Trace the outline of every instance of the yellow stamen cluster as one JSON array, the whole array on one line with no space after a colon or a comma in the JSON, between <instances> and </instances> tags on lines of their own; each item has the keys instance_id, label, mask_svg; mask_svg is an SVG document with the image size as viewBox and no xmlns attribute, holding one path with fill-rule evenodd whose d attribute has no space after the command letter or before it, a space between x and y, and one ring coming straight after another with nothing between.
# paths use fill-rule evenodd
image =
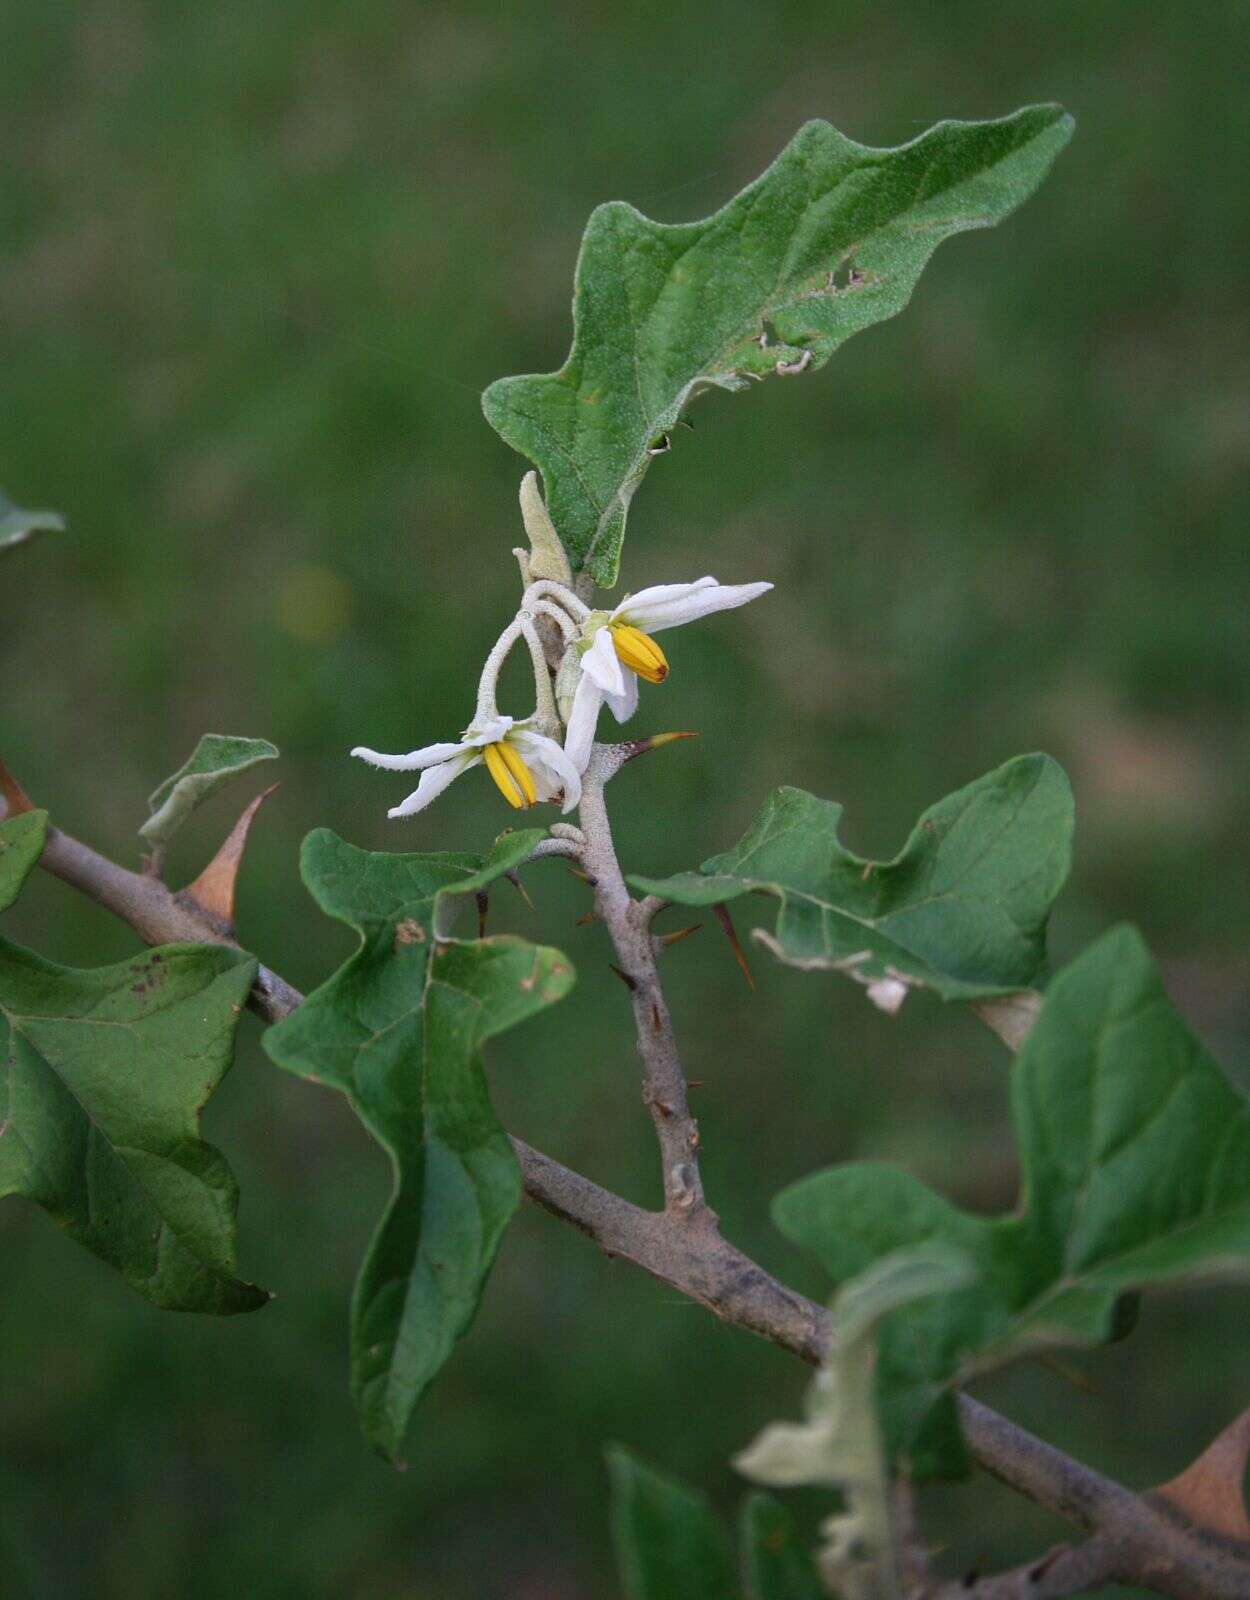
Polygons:
<instances>
[{"instance_id":1,"label":"yellow stamen cluster","mask_svg":"<svg viewBox=\"0 0 1250 1600\"><path fill-rule=\"evenodd\" d=\"M609 624L615 650L620 661L648 683L659 684L665 680L669 671L668 663L661 649L650 636L635 626L614 622Z\"/></svg>"},{"instance_id":2,"label":"yellow stamen cluster","mask_svg":"<svg viewBox=\"0 0 1250 1600\"><path fill-rule=\"evenodd\" d=\"M537 795L533 777L520 756L509 744L501 741L485 745L482 750L483 760L490 775L506 800L516 809L528 808L536 803Z\"/></svg>"}]
</instances>

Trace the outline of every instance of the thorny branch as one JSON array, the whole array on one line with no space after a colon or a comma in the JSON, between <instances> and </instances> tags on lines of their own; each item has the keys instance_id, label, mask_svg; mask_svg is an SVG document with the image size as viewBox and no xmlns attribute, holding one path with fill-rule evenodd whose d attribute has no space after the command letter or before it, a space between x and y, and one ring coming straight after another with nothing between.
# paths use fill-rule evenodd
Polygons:
<instances>
[{"instance_id":1,"label":"thorny branch","mask_svg":"<svg viewBox=\"0 0 1250 1600\"><path fill-rule=\"evenodd\" d=\"M730 1323L760 1335L816 1365L828 1341L829 1313L783 1285L721 1236L715 1214L704 1202L697 1160L698 1135L686 1101L686 1085L658 975L650 922L659 905L630 898L613 848L602 789L618 769L650 741L633 745L597 746L582 797L583 843L565 836L544 841L534 856L580 856L629 986L644 1069L644 1096L655 1123L664 1165L665 1210L651 1212L594 1183L518 1139L512 1139L528 1198L595 1241L608 1255L628 1260ZM912 1600L1054 1600L1114 1583L1137 1584L1177 1600L1245 1600L1250 1594L1250 1544L1207 1532L1157 1494L1137 1494L1056 1449L964 1393L956 1398L968 1447L983 1468L1025 1496L1092 1535L1079 1546L1064 1546L1012 1572L945 1583L919 1572L908 1589ZM173 892L156 876L129 871L51 826L40 865L126 921L148 943L188 941L235 945L233 928L186 891ZM302 1004L303 996L270 968L260 967L249 1004L265 1021L276 1022ZM1014 1046L1027 1030L1026 1026L999 1028Z\"/></svg>"},{"instance_id":2,"label":"thorny branch","mask_svg":"<svg viewBox=\"0 0 1250 1600\"><path fill-rule=\"evenodd\" d=\"M717 1218L706 1208L698 1164L699 1131L687 1104L687 1084L659 976L650 924L657 905L633 899L626 886L614 848L604 795L606 784L623 763L622 747L597 745L584 777L579 814L585 839L581 860L593 887L596 910L610 938L620 964L618 969L628 988L635 1022L638 1051L644 1065L643 1098L651 1114L661 1154L666 1213L714 1231Z\"/></svg>"}]
</instances>

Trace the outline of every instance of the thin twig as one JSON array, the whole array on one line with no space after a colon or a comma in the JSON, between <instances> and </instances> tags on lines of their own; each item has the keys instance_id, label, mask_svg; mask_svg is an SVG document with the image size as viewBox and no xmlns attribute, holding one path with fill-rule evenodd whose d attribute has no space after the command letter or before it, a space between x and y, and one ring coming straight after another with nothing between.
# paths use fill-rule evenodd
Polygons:
<instances>
[{"instance_id":1,"label":"thin twig","mask_svg":"<svg viewBox=\"0 0 1250 1600\"><path fill-rule=\"evenodd\" d=\"M980 1465L1028 1498L1094 1535L1083 1544L1004 1575L918 1591L915 1600L1052 1600L1113 1581L1139 1585L1177 1600L1245 1600L1250 1594L1250 1546L1201 1531L1184 1514L1151 1496L1137 1494L1078 1462L964 1393L956 1396L964 1436ZM514 1138L526 1194L532 1201L593 1239L607 1254L628 1260L730 1323L758 1334L813 1364L819 1363L829 1335L829 1312L781 1284L721 1236L713 1214L702 1204L691 1215L642 1209ZM52 827L40 864L117 915L147 942L185 941L234 945L234 940L197 905L153 878L127 870ZM630 929L655 970L649 930L624 919L620 897L629 898L610 846L610 831L598 831L603 782L592 779L586 845L598 855L590 876L607 881L606 901L621 930ZM260 1016L273 1022L291 1013L304 997L275 973L262 966L249 1003ZM666 1049L659 1076L681 1068ZM678 1104L686 1117L683 1080Z\"/></svg>"}]
</instances>

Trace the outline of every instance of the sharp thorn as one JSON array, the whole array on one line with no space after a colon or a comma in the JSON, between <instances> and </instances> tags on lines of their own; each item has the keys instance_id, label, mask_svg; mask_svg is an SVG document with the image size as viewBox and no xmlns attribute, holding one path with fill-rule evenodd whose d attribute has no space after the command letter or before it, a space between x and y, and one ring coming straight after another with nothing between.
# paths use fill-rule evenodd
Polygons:
<instances>
[{"instance_id":1,"label":"sharp thorn","mask_svg":"<svg viewBox=\"0 0 1250 1600\"><path fill-rule=\"evenodd\" d=\"M1 759L0 761L0 793L3 797L5 804L4 817L13 817L34 809L32 803L21 786Z\"/></svg>"},{"instance_id":2,"label":"sharp thorn","mask_svg":"<svg viewBox=\"0 0 1250 1600\"><path fill-rule=\"evenodd\" d=\"M1165 1484L1147 1492L1145 1499L1159 1498L1177 1508L1204 1531L1242 1542L1250 1541L1250 1519L1247 1515L1244 1486L1247 1459L1250 1455L1250 1409L1247 1409L1223 1430L1182 1473Z\"/></svg>"},{"instance_id":3,"label":"sharp thorn","mask_svg":"<svg viewBox=\"0 0 1250 1600\"><path fill-rule=\"evenodd\" d=\"M515 888L525 903L527 907L532 913L536 912L536 908L532 899L524 885L517 871L510 871L504 875Z\"/></svg>"},{"instance_id":4,"label":"sharp thorn","mask_svg":"<svg viewBox=\"0 0 1250 1600\"><path fill-rule=\"evenodd\" d=\"M235 887L252 823L260 807L279 785L275 783L260 793L243 811L215 856L194 881L181 891L180 898L190 899L196 907L224 926L227 932L233 932Z\"/></svg>"},{"instance_id":5,"label":"sharp thorn","mask_svg":"<svg viewBox=\"0 0 1250 1600\"><path fill-rule=\"evenodd\" d=\"M598 920L598 912L591 910L580 917L576 919L575 926L579 927L588 925Z\"/></svg>"},{"instance_id":6,"label":"sharp thorn","mask_svg":"<svg viewBox=\"0 0 1250 1600\"><path fill-rule=\"evenodd\" d=\"M1084 1372L1073 1363L1067 1361L1049 1352L1043 1351L1037 1353L1035 1358L1039 1363L1067 1383L1085 1393L1097 1397L1100 1392L1094 1381Z\"/></svg>"},{"instance_id":7,"label":"sharp thorn","mask_svg":"<svg viewBox=\"0 0 1250 1600\"><path fill-rule=\"evenodd\" d=\"M636 990L637 986L636 980L630 976L618 966L613 963L608 963L610 970L615 973L632 993Z\"/></svg>"},{"instance_id":8,"label":"sharp thorn","mask_svg":"<svg viewBox=\"0 0 1250 1600\"><path fill-rule=\"evenodd\" d=\"M660 943L666 947L679 943L702 929L703 924L697 923L682 928L678 930L657 936Z\"/></svg>"},{"instance_id":9,"label":"sharp thorn","mask_svg":"<svg viewBox=\"0 0 1250 1600\"><path fill-rule=\"evenodd\" d=\"M580 868L570 866L565 869L569 874L592 887L596 887L597 881L592 876Z\"/></svg>"},{"instance_id":10,"label":"sharp thorn","mask_svg":"<svg viewBox=\"0 0 1250 1600\"><path fill-rule=\"evenodd\" d=\"M622 765L644 754L674 742L699 736L696 731L672 731L654 735L638 740L625 742L616 747L619 751Z\"/></svg>"},{"instance_id":11,"label":"sharp thorn","mask_svg":"<svg viewBox=\"0 0 1250 1600\"><path fill-rule=\"evenodd\" d=\"M713 906L713 910L728 940L736 961L750 989L755 990L755 983L746 961L729 912L724 902L718 902Z\"/></svg>"},{"instance_id":12,"label":"sharp thorn","mask_svg":"<svg viewBox=\"0 0 1250 1600\"><path fill-rule=\"evenodd\" d=\"M475 895L478 917L478 940L484 939L486 935L486 925L489 902L488 892L478 891Z\"/></svg>"},{"instance_id":13,"label":"sharp thorn","mask_svg":"<svg viewBox=\"0 0 1250 1600\"><path fill-rule=\"evenodd\" d=\"M1065 1554L1071 1546L1059 1545L1041 1557L1028 1571L1027 1576L1030 1582L1038 1583L1054 1565L1061 1555Z\"/></svg>"}]
</instances>

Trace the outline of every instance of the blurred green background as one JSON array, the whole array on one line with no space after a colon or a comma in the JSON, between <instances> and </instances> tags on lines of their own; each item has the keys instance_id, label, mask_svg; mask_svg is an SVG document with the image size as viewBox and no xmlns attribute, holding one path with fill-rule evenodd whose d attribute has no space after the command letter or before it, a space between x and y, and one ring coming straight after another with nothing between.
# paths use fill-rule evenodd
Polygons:
<instances>
[{"instance_id":1,"label":"blurred green background","mask_svg":"<svg viewBox=\"0 0 1250 1600\"><path fill-rule=\"evenodd\" d=\"M282 787L262 815L241 888L241 938L300 986L319 982L352 941L314 911L297 878L297 841L314 824L378 848L477 848L512 818L484 778L407 826L385 821L404 784L346 760L353 742L397 750L456 733L471 709L472 674L514 601L520 462L481 420L478 393L496 375L555 367L567 351L572 264L588 210L619 196L668 221L706 214L758 173L806 117L824 116L864 143L901 143L941 116L990 116L1053 97L1076 113L1078 134L1037 197L1003 228L943 245L905 315L852 341L816 378L704 401L635 501L622 576L627 587L700 575L775 581L777 592L747 611L672 635L670 682L646 694L638 727L703 733L630 769L613 789L625 863L656 874L691 865L735 839L770 785L787 780L845 802L848 844L890 855L920 808L1015 753L1041 747L1065 762L1079 796L1078 862L1053 926L1057 960L1118 918L1140 922L1183 1009L1236 1075L1250 1073L1250 739L1245 510L1249 453L1247 5L797 3L412 5L390 0L160 0L9 0L0 13L0 482L19 503L62 507L71 526L3 563L0 750L60 825L133 864L147 794L207 730L268 736L283 748ZM388 1173L342 1101L275 1071L249 1018L237 1066L205 1121L241 1176L243 1270L279 1293L262 1315L219 1322L154 1312L31 1207L2 1208L0 1588L16 1599L251 1595L256 1600L593 1600L613 1594L600 1450L618 1438L732 1506L740 1490L726 1460L766 1419L795 1412L807 1373L527 1208L508 1236L478 1322L421 1410L403 1476L370 1457L355 1430L345 1385L346 1300ZM890 1021L850 985L781 970L758 952L750 995L713 928L671 955L671 999L695 1080L710 1192L731 1236L808 1293L827 1286L768 1226L767 1200L785 1181L847 1156L898 1159L969 1206L1003 1208L1015 1198L1002 1051L985 1029L921 996ZM1154 1298L1128 1345L1072 1358L1084 1388L1035 1363L985 1382L980 1392L1024 1423L1137 1485L1168 1477L1250 1397L1249 1292L1226 1288ZM538 914L498 896L497 923L562 944L581 975L568 1003L498 1042L490 1061L496 1103L511 1129L640 1200L658 1191L625 1008L580 887L554 863L529 874ZM952 1565L1023 1559L1064 1535L1060 1525L983 1481L930 1496L926 1523ZM5 930L54 957L91 964L128 953L133 937L55 881L34 878ZM248 795L243 787L199 816L174 850L173 875L192 878Z\"/></svg>"}]
</instances>

